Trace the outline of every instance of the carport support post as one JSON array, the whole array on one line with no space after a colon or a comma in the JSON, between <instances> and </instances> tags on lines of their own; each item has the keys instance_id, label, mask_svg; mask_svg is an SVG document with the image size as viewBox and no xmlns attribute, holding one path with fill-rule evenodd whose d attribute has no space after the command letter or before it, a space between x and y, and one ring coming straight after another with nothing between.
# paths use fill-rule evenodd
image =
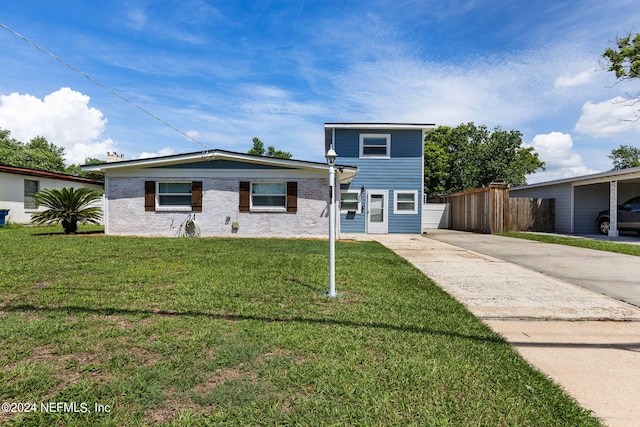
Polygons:
<instances>
[{"instance_id":1,"label":"carport support post","mask_svg":"<svg viewBox=\"0 0 640 427\"><path fill-rule=\"evenodd\" d=\"M617 213L618 207L617 196L617 181L613 179L610 183L610 206L609 210L610 224L610 228L608 232L608 237L619 237L619 232L617 226Z\"/></svg>"}]
</instances>

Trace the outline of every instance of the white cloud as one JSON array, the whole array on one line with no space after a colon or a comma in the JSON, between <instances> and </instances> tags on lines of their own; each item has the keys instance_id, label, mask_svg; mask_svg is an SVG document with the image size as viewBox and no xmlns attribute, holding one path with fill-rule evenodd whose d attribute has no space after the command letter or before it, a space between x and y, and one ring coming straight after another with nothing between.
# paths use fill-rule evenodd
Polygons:
<instances>
[{"instance_id":1,"label":"white cloud","mask_svg":"<svg viewBox=\"0 0 640 427\"><path fill-rule=\"evenodd\" d=\"M157 152L143 152L137 157L140 159L148 158L165 156L169 156L175 154L174 149L170 147L166 147L161 149Z\"/></svg>"},{"instance_id":2,"label":"white cloud","mask_svg":"<svg viewBox=\"0 0 640 427\"><path fill-rule=\"evenodd\" d=\"M127 22L126 20L127 25L136 30L140 31L144 27L147 22L147 17L145 11L140 8L136 7L137 8L132 8L126 11L126 16Z\"/></svg>"},{"instance_id":3,"label":"white cloud","mask_svg":"<svg viewBox=\"0 0 640 427\"><path fill-rule=\"evenodd\" d=\"M193 139L197 140L200 138L200 134L198 131L194 130L190 130L186 132L186 135Z\"/></svg>"},{"instance_id":4,"label":"white cloud","mask_svg":"<svg viewBox=\"0 0 640 427\"><path fill-rule=\"evenodd\" d=\"M573 143L571 135L559 132L552 132L547 134L540 134L535 136L529 146L532 146L539 155L540 159L545 162L546 170L527 176L527 183L534 183L589 174L599 172L586 167L581 156L574 151L573 147Z\"/></svg>"},{"instance_id":5,"label":"white cloud","mask_svg":"<svg viewBox=\"0 0 640 427\"><path fill-rule=\"evenodd\" d=\"M86 158L92 158L105 159L107 151L114 151L115 143L109 138L102 141L90 143L77 143L71 148L66 150L66 158L72 163L82 164Z\"/></svg>"},{"instance_id":6,"label":"white cloud","mask_svg":"<svg viewBox=\"0 0 640 427\"><path fill-rule=\"evenodd\" d=\"M621 97L617 97L598 103L594 103L589 101L584 104L582 108L582 113L574 129L575 132L601 138L610 137L631 131L640 132L640 121L636 115L639 107L631 102Z\"/></svg>"},{"instance_id":7,"label":"white cloud","mask_svg":"<svg viewBox=\"0 0 640 427\"><path fill-rule=\"evenodd\" d=\"M594 79L596 70L591 68L574 75L565 75L558 77L554 80L554 87L569 87L578 86L590 83Z\"/></svg>"},{"instance_id":8,"label":"white cloud","mask_svg":"<svg viewBox=\"0 0 640 427\"><path fill-rule=\"evenodd\" d=\"M0 95L0 127L11 131L11 136L19 141L26 142L37 136L43 136L51 143L64 148L66 161L70 163L83 163L87 157L104 158L107 150L112 151L116 144L110 139L98 140L105 128L107 121L99 110L88 106L90 98L69 88L63 88L46 96L42 100L32 95L13 93L9 95Z\"/></svg>"},{"instance_id":9,"label":"white cloud","mask_svg":"<svg viewBox=\"0 0 640 427\"><path fill-rule=\"evenodd\" d=\"M470 121L492 127L498 124L506 128L513 128L551 116L555 117L570 105L574 106L576 97L584 99L582 93L588 90L592 93L602 74L582 72L575 74L574 68L578 63L581 69L593 69L593 59L574 51L567 59L566 44L561 44L553 49L527 50L509 55L472 58L457 62L435 62L408 54L398 45L396 55L353 63L342 73L331 77L341 103L348 102L351 109L368 120L395 121L424 121L447 125L455 125ZM561 91L557 88L558 82L568 87ZM562 79L557 78L559 72L569 76Z\"/></svg>"}]
</instances>

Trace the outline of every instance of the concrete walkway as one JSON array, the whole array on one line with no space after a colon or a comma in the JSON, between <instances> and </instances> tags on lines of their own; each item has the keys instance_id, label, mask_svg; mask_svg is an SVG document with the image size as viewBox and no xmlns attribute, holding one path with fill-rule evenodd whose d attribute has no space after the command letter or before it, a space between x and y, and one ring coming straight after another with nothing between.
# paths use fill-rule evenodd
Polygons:
<instances>
[{"instance_id":1,"label":"concrete walkway","mask_svg":"<svg viewBox=\"0 0 640 427\"><path fill-rule=\"evenodd\" d=\"M389 235L341 236L376 240L407 259L497 332L503 335L529 363L548 375L559 384L582 405L609 426L640 426L640 368L640 308L542 273L486 255L420 235ZM588 257L581 259L577 268L590 261Z\"/></svg>"}]
</instances>

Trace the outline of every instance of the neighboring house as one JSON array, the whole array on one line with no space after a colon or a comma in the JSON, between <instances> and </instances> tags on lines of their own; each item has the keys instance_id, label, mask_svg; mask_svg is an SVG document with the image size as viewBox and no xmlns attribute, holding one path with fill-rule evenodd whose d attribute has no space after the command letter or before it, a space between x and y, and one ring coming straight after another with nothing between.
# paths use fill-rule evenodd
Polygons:
<instances>
[{"instance_id":1,"label":"neighboring house","mask_svg":"<svg viewBox=\"0 0 640 427\"><path fill-rule=\"evenodd\" d=\"M324 163L282 159L217 150L161 157L84 166L85 171L103 171L105 175L105 234L113 235L161 236L172 237L184 234L186 227L196 227L200 236L293 237L326 237L328 233L328 204L329 198L328 165ZM348 183L357 173L357 167L338 166L337 181Z\"/></svg>"},{"instance_id":2,"label":"neighboring house","mask_svg":"<svg viewBox=\"0 0 640 427\"><path fill-rule=\"evenodd\" d=\"M508 193L510 197L555 198L555 230L560 233L591 234L599 233L596 219L599 211L610 209L614 213L618 205L635 196L640 196L640 167L637 167L563 179L511 188ZM618 236L618 231L611 222L612 229L608 232L610 236Z\"/></svg>"},{"instance_id":3,"label":"neighboring house","mask_svg":"<svg viewBox=\"0 0 640 427\"><path fill-rule=\"evenodd\" d=\"M344 123L325 123L325 151L332 145L338 156L338 161L358 167L358 173L352 181L340 184L339 204L340 214L339 228L342 233L407 233L420 234L422 230L422 207L424 179L424 141L425 133L434 128L433 124Z\"/></svg>"},{"instance_id":4,"label":"neighboring house","mask_svg":"<svg viewBox=\"0 0 640 427\"><path fill-rule=\"evenodd\" d=\"M45 189L54 189L66 187L86 187L96 190L103 190L103 182L95 180L68 175L0 164L0 209L9 209L9 213L6 219L7 222L28 224L31 220L31 214L43 209L35 204L33 197L38 191Z\"/></svg>"}]
</instances>

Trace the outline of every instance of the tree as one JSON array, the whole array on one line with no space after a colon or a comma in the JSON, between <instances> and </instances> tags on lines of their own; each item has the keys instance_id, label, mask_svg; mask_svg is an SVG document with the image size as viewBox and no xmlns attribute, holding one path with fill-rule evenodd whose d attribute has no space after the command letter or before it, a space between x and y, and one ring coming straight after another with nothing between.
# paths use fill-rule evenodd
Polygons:
<instances>
[{"instance_id":1,"label":"tree","mask_svg":"<svg viewBox=\"0 0 640 427\"><path fill-rule=\"evenodd\" d=\"M640 77L640 34L633 34L629 33L624 37L615 40L616 48L607 48L602 56L607 62L607 70L615 73L616 77L620 80L628 80Z\"/></svg>"},{"instance_id":2,"label":"tree","mask_svg":"<svg viewBox=\"0 0 640 427\"><path fill-rule=\"evenodd\" d=\"M627 33L626 37L616 38L615 42L616 48L607 48L602 56L605 60L605 68L609 71L614 72L619 82L640 78L640 34ZM640 93L633 95L627 95L628 105L632 106L640 102ZM629 120L636 120L640 119L640 115L636 112L635 117Z\"/></svg>"},{"instance_id":3,"label":"tree","mask_svg":"<svg viewBox=\"0 0 640 427\"><path fill-rule=\"evenodd\" d=\"M255 137L252 139L253 145L253 147L247 152L248 154L259 155L261 156L265 154L264 144L259 138Z\"/></svg>"},{"instance_id":4,"label":"tree","mask_svg":"<svg viewBox=\"0 0 640 427\"><path fill-rule=\"evenodd\" d=\"M89 223L98 224L102 217L102 211L100 207L93 205L102 195L102 192L85 187L75 188L69 187L54 189L45 189L38 192L34 197L35 202L39 205L46 206L46 210L32 214L31 223L43 225L62 224L65 234L72 234L76 232L78 223Z\"/></svg>"},{"instance_id":5,"label":"tree","mask_svg":"<svg viewBox=\"0 0 640 427\"><path fill-rule=\"evenodd\" d=\"M246 153L257 155L278 158L287 159L291 159L292 156L290 152L286 152L281 150L276 150L274 146L270 146L265 150L263 142L259 138L255 137L252 139L253 147Z\"/></svg>"},{"instance_id":6,"label":"tree","mask_svg":"<svg viewBox=\"0 0 640 427\"><path fill-rule=\"evenodd\" d=\"M96 158L86 158L83 165L72 164L67 167L65 173L76 176L97 180L104 181L104 172L88 172L81 169L82 166L88 165L101 164L105 162L101 160Z\"/></svg>"},{"instance_id":7,"label":"tree","mask_svg":"<svg viewBox=\"0 0 640 427\"><path fill-rule=\"evenodd\" d=\"M449 166L451 162L451 157L449 147L445 140L450 133L451 127L440 126L429 133L424 142L424 186L428 190L427 195L432 196L446 194L447 187L451 173Z\"/></svg>"},{"instance_id":8,"label":"tree","mask_svg":"<svg viewBox=\"0 0 640 427\"><path fill-rule=\"evenodd\" d=\"M0 163L13 166L78 176L92 179L103 180L104 178L103 173L93 173L82 171L79 165L73 164L66 166L64 160L64 148L49 142L44 137L38 136L34 138L26 144L11 138L9 130L0 129ZM85 160L84 165L102 163L102 161L94 158L89 158Z\"/></svg>"},{"instance_id":9,"label":"tree","mask_svg":"<svg viewBox=\"0 0 640 427\"><path fill-rule=\"evenodd\" d=\"M640 148L627 145L622 145L617 148L612 150L610 155L608 156L612 161L614 166L613 170L619 170L634 167L640 167Z\"/></svg>"},{"instance_id":10,"label":"tree","mask_svg":"<svg viewBox=\"0 0 640 427\"><path fill-rule=\"evenodd\" d=\"M25 144L10 137L10 131L6 130L0 130L0 162L13 166L42 170L59 173L65 173L66 168L63 157L65 149L48 142L44 137L38 136L34 138L29 142Z\"/></svg>"},{"instance_id":11,"label":"tree","mask_svg":"<svg viewBox=\"0 0 640 427\"><path fill-rule=\"evenodd\" d=\"M430 197L467 190L484 186L496 181L503 181L511 185L526 185L526 176L541 168L544 169L544 163L540 160L532 147L524 147L521 133L515 130L505 131L497 127L491 132L485 125L477 126L471 122L454 127L440 126L427 134L424 141L425 163L425 175L424 182L426 194Z\"/></svg>"},{"instance_id":12,"label":"tree","mask_svg":"<svg viewBox=\"0 0 640 427\"><path fill-rule=\"evenodd\" d=\"M26 162L30 165L26 167L58 173L66 173L66 167L64 161L64 148L48 142L45 137L37 136L29 141L25 146Z\"/></svg>"}]
</instances>

